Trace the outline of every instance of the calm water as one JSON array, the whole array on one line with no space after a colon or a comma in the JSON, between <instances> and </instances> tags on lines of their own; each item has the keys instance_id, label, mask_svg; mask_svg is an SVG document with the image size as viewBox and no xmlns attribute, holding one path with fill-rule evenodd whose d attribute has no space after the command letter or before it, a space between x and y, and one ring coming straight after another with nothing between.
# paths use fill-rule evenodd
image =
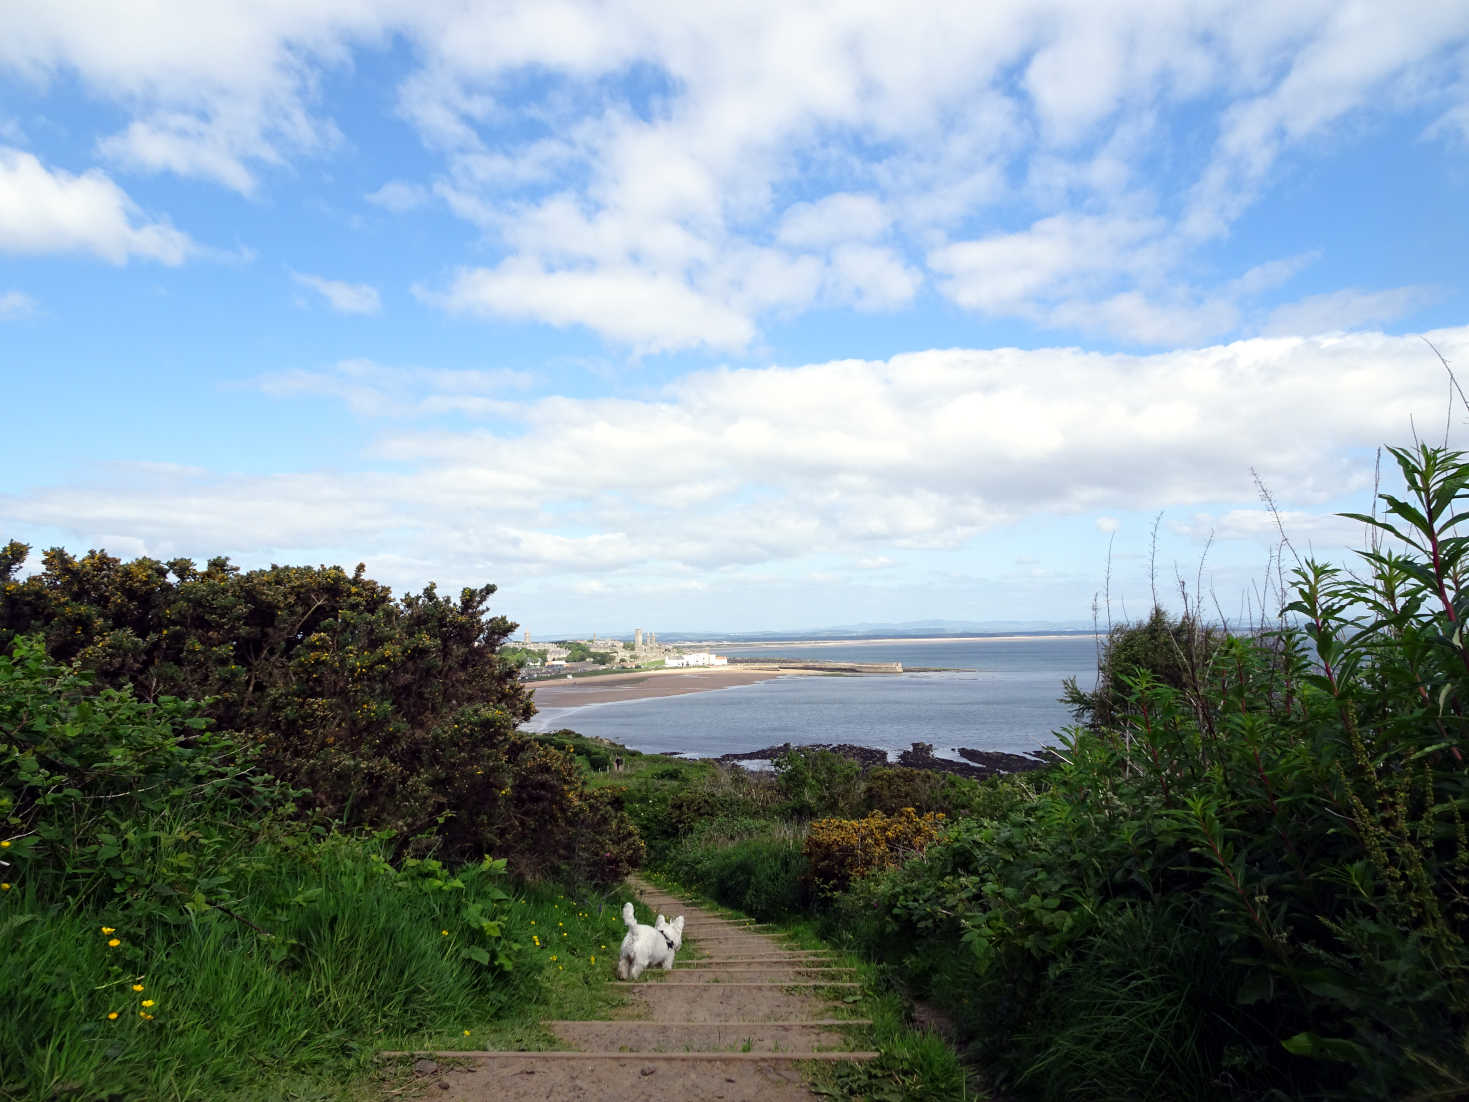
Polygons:
<instances>
[{"instance_id":1,"label":"calm water","mask_svg":"<svg viewBox=\"0 0 1469 1102\"><path fill-rule=\"evenodd\" d=\"M1095 682L1096 645L1090 636L1055 639L987 640L844 644L827 646L721 647L716 652L732 656L797 657L867 662L900 661L904 666L955 667L962 671L852 677L784 677L757 684L659 699L545 709L528 725L535 730L570 728L586 735L605 737L643 752L678 752L691 756L715 756L786 743L848 743L900 751L916 741L931 742L939 755L952 756L956 747L1024 753L1049 743L1053 731L1070 723L1069 712L1058 702L1063 678L1074 676L1088 690Z\"/></svg>"}]
</instances>

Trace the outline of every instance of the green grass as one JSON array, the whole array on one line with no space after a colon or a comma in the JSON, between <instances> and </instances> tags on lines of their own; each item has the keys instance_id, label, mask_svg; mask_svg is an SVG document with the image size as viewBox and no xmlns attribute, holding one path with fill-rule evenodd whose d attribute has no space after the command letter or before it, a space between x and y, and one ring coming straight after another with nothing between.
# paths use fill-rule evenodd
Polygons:
<instances>
[{"instance_id":1,"label":"green grass","mask_svg":"<svg viewBox=\"0 0 1469 1102\"><path fill-rule=\"evenodd\" d=\"M0 1098L16 1102L77 1096L89 1099L352 1099L371 1092L374 1052L397 1049L481 1048L512 1043L526 1019L594 1015L604 1004L623 924L609 900L528 888L509 896L497 870L473 866L452 874L430 862L395 871L383 861L377 843L334 838L322 842L264 851L230 907L238 919L213 908L195 910L184 924L134 927L104 911L45 905L20 886L0 898L0 1038Z\"/></svg>"}]
</instances>

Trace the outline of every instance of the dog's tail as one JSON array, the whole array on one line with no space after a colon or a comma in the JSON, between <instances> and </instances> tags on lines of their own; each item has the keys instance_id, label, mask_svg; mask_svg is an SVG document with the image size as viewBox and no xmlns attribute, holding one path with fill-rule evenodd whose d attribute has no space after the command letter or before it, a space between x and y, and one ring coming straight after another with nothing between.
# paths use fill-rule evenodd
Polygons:
<instances>
[{"instance_id":1,"label":"dog's tail","mask_svg":"<svg viewBox=\"0 0 1469 1102\"><path fill-rule=\"evenodd\" d=\"M630 929L636 926L637 922L635 916L633 903L630 901L624 904L622 911L622 917L626 926Z\"/></svg>"}]
</instances>

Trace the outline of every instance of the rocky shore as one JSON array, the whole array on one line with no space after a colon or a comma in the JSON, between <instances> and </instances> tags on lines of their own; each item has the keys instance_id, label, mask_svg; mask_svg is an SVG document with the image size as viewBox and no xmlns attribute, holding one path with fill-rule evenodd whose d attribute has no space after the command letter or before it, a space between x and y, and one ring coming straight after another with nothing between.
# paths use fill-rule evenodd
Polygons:
<instances>
[{"instance_id":1,"label":"rocky shore","mask_svg":"<svg viewBox=\"0 0 1469 1102\"><path fill-rule=\"evenodd\" d=\"M1044 751L1030 756L960 747L954 751L966 760L961 761L935 756L932 744L918 742L899 754L897 764L908 767L944 772L980 779L998 775L1039 769L1051 760ZM890 765L887 752L881 749L847 744L811 744L795 747L788 743L748 752L725 754L714 760L731 763L754 760L773 760L791 749L818 749L832 751L867 768Z\"/></svg>"}]
</instances>

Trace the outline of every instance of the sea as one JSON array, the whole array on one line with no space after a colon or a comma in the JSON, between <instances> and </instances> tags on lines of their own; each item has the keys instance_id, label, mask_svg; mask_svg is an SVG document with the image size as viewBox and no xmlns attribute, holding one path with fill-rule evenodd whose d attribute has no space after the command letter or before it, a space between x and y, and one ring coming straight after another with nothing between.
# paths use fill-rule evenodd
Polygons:
<instances>
[{"instance_id":1,"label":"sea","mask_svg":"<svg viewBox=\"0 0 1469 1102\"><path fill-rule=\"evenodd\" d=\"M1001 637L713 647L720 655L858 662L901 662L906 672L918 667L936 671L899 674L783 676L754 684L661 698L544 709L526 727L540 732L568 728L585 735L606 738L639 751L705 757L748 752L776 745L850 744L887 750L891 759L916 742L930 743L938 756L957 758L957 748L1024 753L1055 744L1055 732L1073 721L1060 699L1063 679L1074 676L1083 690L1095 687L1097 646L1093 635L1033 637Z\"/></svg>"}]
</instances>

